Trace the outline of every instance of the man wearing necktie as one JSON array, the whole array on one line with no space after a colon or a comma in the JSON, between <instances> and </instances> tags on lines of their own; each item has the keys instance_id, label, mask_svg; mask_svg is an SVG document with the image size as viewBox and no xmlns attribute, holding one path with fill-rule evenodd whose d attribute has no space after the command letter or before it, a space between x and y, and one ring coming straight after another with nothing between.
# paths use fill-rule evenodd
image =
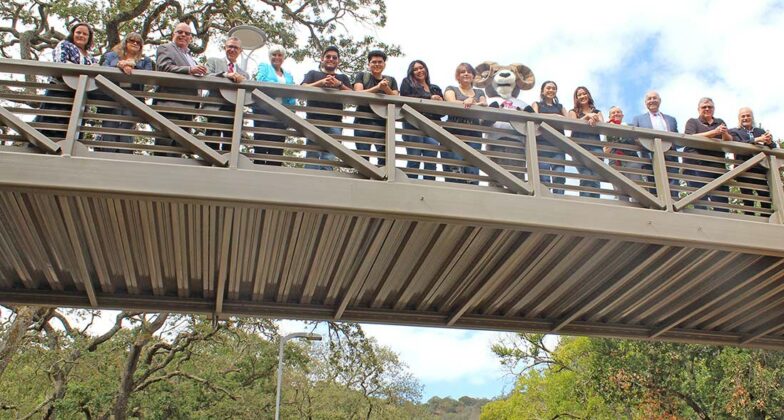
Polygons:
<instances>
[{"instance_id":1,"label":"man wearing necktie","mask_svg":"<svg viewBox=\"0 0 784 420\"><path fill-rule=\"evenodd\" d=\"M660 95L655 91L648 91L645 96L644 103L649 112L634 117L630 125L631 126L657 130L676 133L678 132L677 121L674 117L661 113L659 108L661 103ZM677 200L679 196L680 183L678 179L670 178L671 189L671 196ZM652 154L644 150L640 152L640 157L644 159L652 159ZM665 160L670 162L677 163L679 158L672 156L665 156ZM678 168L667 167L668 173L679 174ZM652 165L644 164L641 169L648 170L652 170ZM656 182L652 177L647 177L648 182Z\"/></svg>"},{"instance_id":2,"label":"man wearing necktie","mask_svg":"<svg viewBox=\"0 0 784 420\"><path fill-rule=\"evenodd\" d=\"M207 75L207 67L198 63L196 58L192 56L189 46L193 36L189 23L181 22L176 25L172 35L172 41L158 47L156 57L157 71L185 74L197 77ZM199 90L194 88L187 88L163 86L158 86L157 93L184 95L191 96L194 100L177 100L155 99L153 105L164 107L189 108L178 112L161 112L162 116L171 121L181 120L190 121L193 116L193 109L198 107L200 101L199 96ZM173 139L156 137L154 145L163 146L178 146ZM165 156L180 157L181 153L174 153L156 152L157 156ZM186 126L184 131L190 131Z\"/></svg>"},{"instance_id":3,"label":"man wearing necktie","mask_svg":"<svg viewBox=\"0 0 784 420\"><path fill-rule=\"evenodd\" d=\"M241 83L249 78L249 74L237 64L237 60L241 52L241 40L235 37L231 37L226 40L224 45L225 57L212 57L207 59L206 65L209 76L224 77L235 83ZM206 130L206 135L212 137L221 137L220 142L209 141L207 144L215 150L231 151L231 143L232 131L223 129L217 129L211 128ZM204 104L201 108L211 111L215 111L234 112L235 108L234 104L227 103L217 104L211 101ZM216 117L207 115L207 120L210 125L219 124L232 126L233 122L233 117ZM209 90L208 98L220 101L225 102L221 97L220 92L216 90Z\"/></svg>"}]
</instances>

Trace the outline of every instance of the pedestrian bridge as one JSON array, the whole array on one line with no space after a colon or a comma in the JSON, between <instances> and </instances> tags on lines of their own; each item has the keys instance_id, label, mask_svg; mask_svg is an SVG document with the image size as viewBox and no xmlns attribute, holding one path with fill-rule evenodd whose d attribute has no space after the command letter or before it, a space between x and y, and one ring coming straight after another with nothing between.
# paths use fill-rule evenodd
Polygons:
<instances>
[{"instance_id":1,"label":"pedestrian bridge","mask_svg":"<svg viewBox=\"0 0 784 420\"><path fill-rule=\"evenodd\" d=\"M131 78L114 69L2 59L0 65L0 259L0 303L241 315L615 337L784 349L784 189L782 185L782 152L734 142L717 143L691 136L603 124L591 128L583 122L548 116L361 93L335 93L318 89L137 71ZM221 94L208 97L152 92L155 85L206 89ZM608 143L571 137L572 130L633 140L604 150ZM316 109L305 106L307 99L344 103L345 109ZM319 122L303 119L306 110L340 116L342 120ZM440 114L481 119L483 124L448 122L430 118ZM191 107L154 105L152 99L178 101ZM314 158L308 151L334 153L335 160ZM354 117L380 120L379 125L354 124ZM410 136L429 136L438 144L415 143ZM343 127L342 135L328 135L321 127ZM155 145L153 138L174 140L174 146ZM370 105L374 113L357 113L355 105ZM284 106L275 98L297 98L296 104ZM444 166L480 170L444 172ZM148 90L134 90L128 83L144 84ZM374 144L370 150L357 150L356 144ZM309 169L322 164L331 170Z\"/></svg>"}]
</instances>

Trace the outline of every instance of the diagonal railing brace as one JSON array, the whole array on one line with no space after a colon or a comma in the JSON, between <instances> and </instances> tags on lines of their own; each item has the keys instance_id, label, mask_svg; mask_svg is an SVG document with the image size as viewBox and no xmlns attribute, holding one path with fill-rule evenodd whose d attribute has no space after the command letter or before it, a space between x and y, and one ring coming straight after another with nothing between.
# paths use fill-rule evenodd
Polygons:
<instances>
[{"instance_id":1,"label":"diagonal railing brace","mask_svg":"<svg viewBox=\"0 0 784 420\"><path fill-rule=\"evenodd\" d=\"M490 176L493 180L515 192L529 195L533 195L533 190L529 183L523 181L478 151L468 145L446 130L442 127L436 124L428 118L408 105L404 105L402 109L404 117L408 122L414 125L431 137L437 140L441 145L446 146L449 150L460 154L466 161L482 170Z\"/></svg>"},{"instance_id":2,"label":"diagonal railing brace","mask_svg":"<svg viewBox=\"0 0 784 420\"><path fill-rule=\"evenodd\" d=\"M98 85L104 88L104 92L114 99L127 106L138 115L143 116L152 124L165 132L176 141L191 152L200 156L214 165L219 166L227 166L228 162L228 157L220 154L206 145L205 143L184 130L138 99L124 90L102 75L97 75L95 80Z\"/></svg>"},{"instance_id":3,"label":"diagonal railing brace","mask_svg":"<svg viewBox=\"0 0 784 420\"><path fill-rule=\"evenodd\" d=\"M638 201L643 205L650 208L664 209L664 204L657 198L615 169L608 165L575 142L567 137L547 123L542 123L540 126L542 135L554 145L574 157L578 158L585 166L599 174L604 179L621 189L624 193Z\"/></svg>"},{"instance_id":4,"label":"diagonal railing brace","mask_svg":"<svg viewBox=\"0 0 784 420\"><path fill-rule=\"evenodd\" d=\"M39 131L34 128L27 123L17 117L12 113L0 105L0 121L18 133L24 138L38 148L46 152L53 153L57 153L61 150L60 146L48 138Z\"/></svg>"},{"instance_id":5,"label":"diagonal railing brace","mask_svg":"<svg viewBox=\"0 0 784 420\"><path fill-rule=\"evenodd\" d=\"M709 194L709 193L725 183L739 176L761 162L765 159L765 154L760 152L742 164L736 167L732 170L722 175L678 201L674 205L675 210L678 211Z\"/></svg>"},{"instance_id":6,"label":"diagonal railing brace","mask_svg":"<svg viewBox=\"0 0 784 420\"><path fill-rule=\"evenodd\" d=\"M365 159L324 132L307 120L300 117L284 106L258 89L255 89L252 94L258 104L262 106L270 114L283 120L310 139L316 142L325 148L351 167L355 169L362 175L372 179L384 179L386 171L371 164Z\"/></svg>"}]
</instances>

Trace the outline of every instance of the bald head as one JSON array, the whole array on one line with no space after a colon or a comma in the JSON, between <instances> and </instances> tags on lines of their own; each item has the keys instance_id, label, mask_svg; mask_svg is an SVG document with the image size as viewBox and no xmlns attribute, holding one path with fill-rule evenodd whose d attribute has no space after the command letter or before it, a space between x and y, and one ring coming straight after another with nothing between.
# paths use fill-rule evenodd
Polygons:
<instances>
[{"instance_id":1,"label":"bald head","mask_svg":"<svg viewBox=\"0 0 784 420\"><path fill-rule=\"evenodd\" d=\"M646 107L651 113L655 113L659 112L659 107L661 103L661 99L659 94L655 91L650 91L645 94L644 102Z\"/></svg>"},{"instance_id":2,"label":"bald head","mask_svg":"<svg viewBox=\"0 0 784 420\"><path fill-rule=\"evenodd\" d=\"M184 22L179 22L175 27L172 37L172 41L180 48L187 48L190 43L192 39L192 35L190 25Z\"/></svg>"}]
</instances>

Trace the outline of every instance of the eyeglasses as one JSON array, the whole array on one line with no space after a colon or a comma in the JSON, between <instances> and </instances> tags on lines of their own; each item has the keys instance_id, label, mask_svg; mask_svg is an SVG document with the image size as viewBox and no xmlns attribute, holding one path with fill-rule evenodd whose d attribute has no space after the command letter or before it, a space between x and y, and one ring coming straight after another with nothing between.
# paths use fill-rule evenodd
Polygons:
<instances>
[{"instance_id":1,"label":"eyeglasses","mask_svg":"<svg viewBox=\"0 0 784 420\"><path fill-rule=\"evenodd\" d=\"M230 46L225 46L225 49L228 50L240 50L240 47L233 45L228 45Z\"/></svg>"},{"instance_id":2,"label":"eyeglasses","mask_svg":"<svg viewBox=\"0 0 784 420\"><path fill-rule=\"evenodd\" d=\"M327 60L335 60L339 59L339 56L335 55L325 55L323 58Z\"/></svg>"},{"instance_id":3,"label":"eyeglasses","mask_svg":"<svg viewBox=\"0 0 784 420\"><path fill-rule=\"evenodd\" d=\"M191 32L187 31L179 30L177 30L176 29L175 34L180 35L191 36L192 34Z\"/></svg>"},{"instance_id":4,"label":"eyeglasses","mask_svg":"<svg viewBox=\"0 0 784 420\"><path fill-rule=\"evenodd\" d=\"M129 44L134 44L138 46L141 46L142 44L142 42L138 40L127 40L126 43Z\"/></svg>"}]
</instances>

